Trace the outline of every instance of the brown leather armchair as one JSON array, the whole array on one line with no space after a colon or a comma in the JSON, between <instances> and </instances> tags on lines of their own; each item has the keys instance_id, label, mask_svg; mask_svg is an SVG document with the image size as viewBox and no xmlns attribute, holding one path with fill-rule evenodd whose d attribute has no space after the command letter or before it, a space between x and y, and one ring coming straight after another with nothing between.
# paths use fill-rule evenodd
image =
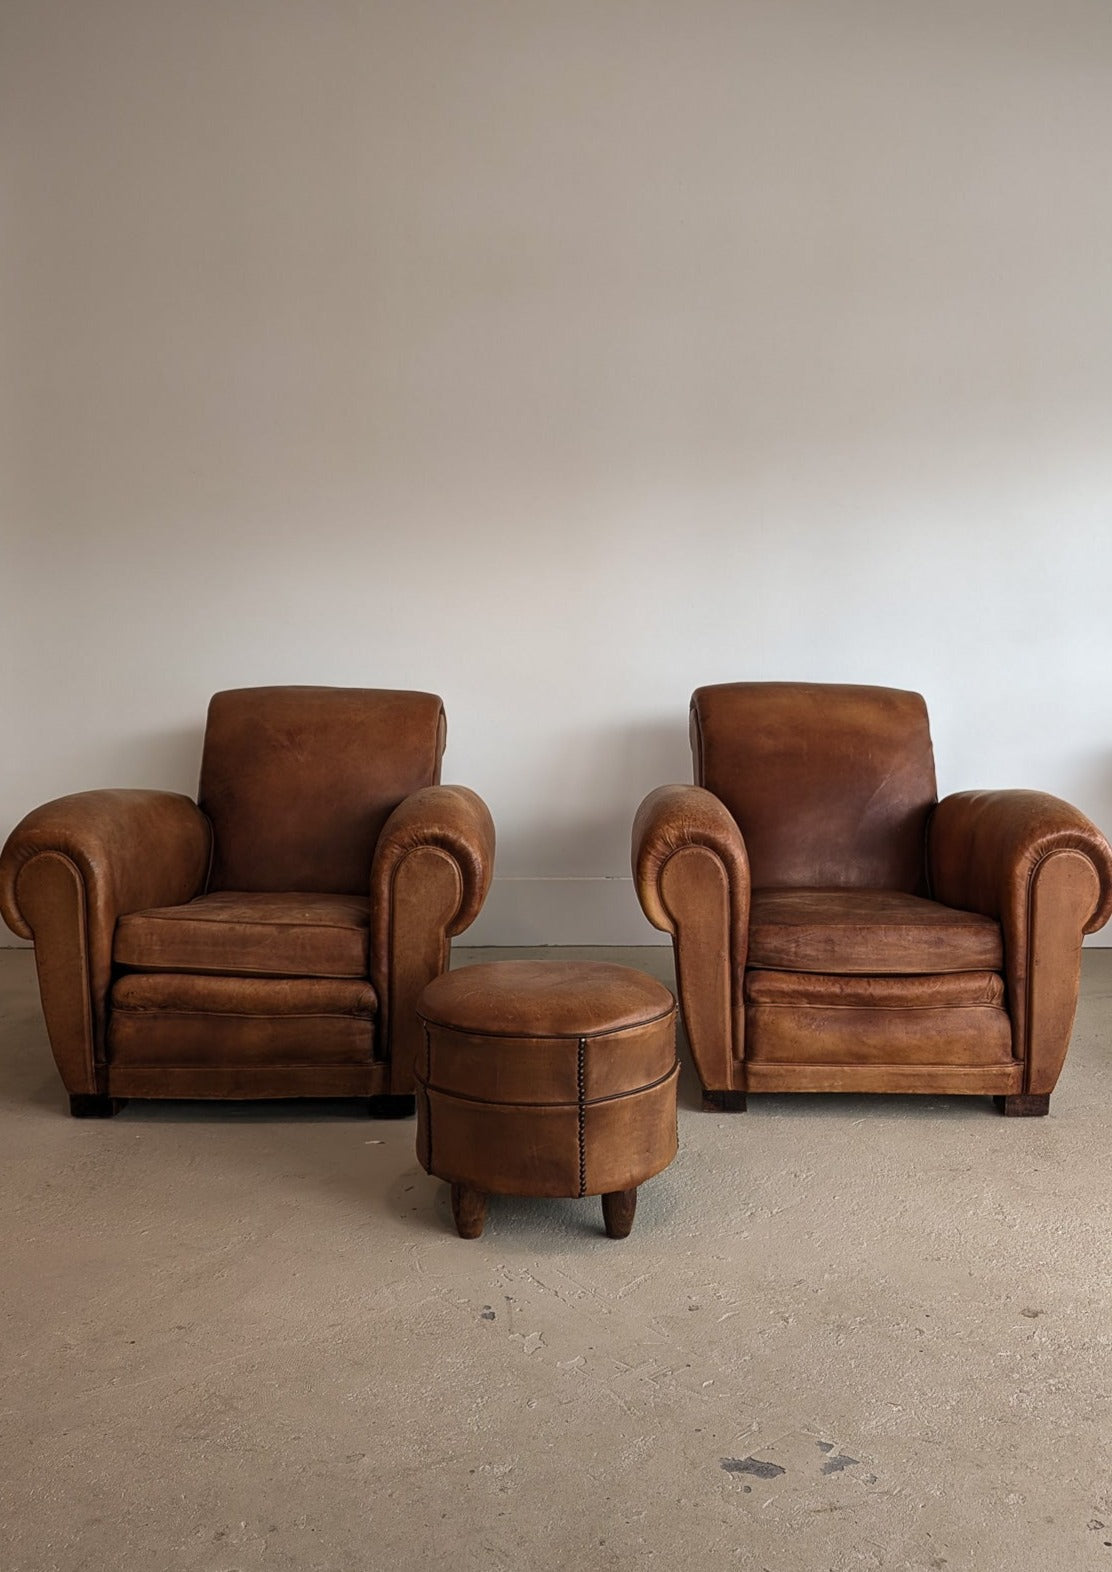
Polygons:
<instances>
[{"instance_id":1,"label":"brown leather armchair","mask_svg":"<svg viewBox=\"0 0 1112 1572\"><path fill-rule=\"evenodd\" d=\"M447 968L451 941L482 908L492 873L495 832L486 806L471 790L438 784L446 727L440 698L417 692L272 686L217 693L209 704L198 804L179 794L150 790L97 790L64 797L32 811L11 834L0 856L0 912L15 933L34 940L42 1003L53 1052L75 1116L108 1116L128 1098L363 1098L383 1117L412 1111L417 998L426 983Z\"/></svg>"},{"instance_id":2,"label":"brown leather armchair","mask_svg":"<svg viewBox=\"0 0 1112 1572\"><path fill-rule=\"evenodd\" d=\"M1082 939L1112 915L1112 850L1087 817L1056 797L1033 791L965 791L938 802L926 706L918 694L882 688L788 683L738 683L699 688L691 700L691 732L696 786L662 786L643 801L632 832L634 873L643 910L654 925L672 934L682 1012L707 1107L744 1110L748 1091L991 1093L1006 1114L1045 1114L1067 1051L1077 1002Z\"/></svg>"}]
</instances>

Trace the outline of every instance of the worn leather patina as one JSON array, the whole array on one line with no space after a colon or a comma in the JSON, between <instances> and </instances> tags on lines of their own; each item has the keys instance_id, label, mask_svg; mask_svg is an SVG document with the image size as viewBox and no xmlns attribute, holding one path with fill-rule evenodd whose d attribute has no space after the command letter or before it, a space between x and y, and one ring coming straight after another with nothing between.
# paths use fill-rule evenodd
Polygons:
<instances>
[{"instance_id":1,"label":"worn leather patina","mask_svg":"<svg viewBox=\"0 0 1112 1572\"><path fill-rule=\"evenodd\" d=\"M697 689L690 716L695 784L660 787L643 801L633 825L633 866L639 897L648 919L673 937L682 1014L708 1105L742 1109L748 1091L992 1093L1008 1113L1045 1113L1067 1052L1077 1001L1083 936L1100 928L1112 912L1112 852L1102 833L1076 808L1046 793L1019 790L957 793L938 801L926 704L918 694L883 688L803 683L735 683Z\"/></svg>"},{"instance_id":2,"label":"worn leather patina","mask_svg":"<svg viewBox=\"0 0 1112 1572\"><path fill-rule=\"evenodd\" d=\"M280 687L231 690L212 699L204 743L199 802L168 792L114 790L79 793L34 809L11 834L0 858L0 912L16 933L34 940L42 1002L54 1056L75 1113L108 1113L126 1097L356 1097L376 1099L382 1112L411 1107L418 993L449 964L450 942L480 911L492 876L495 832L486 806L467 788L438 784L446 731L442 703L435 695L389 690Z\"/></svg>"}]
</instances>

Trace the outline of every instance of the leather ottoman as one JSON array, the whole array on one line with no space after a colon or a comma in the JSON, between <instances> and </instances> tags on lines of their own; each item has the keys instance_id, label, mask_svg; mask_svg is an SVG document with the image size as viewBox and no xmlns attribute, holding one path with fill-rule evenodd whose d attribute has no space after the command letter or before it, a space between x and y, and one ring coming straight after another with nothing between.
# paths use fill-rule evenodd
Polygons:
<instances>
[{"instance_id":1,"label":"leather ottoman","mask_svg":"<svg viewBox=\"0 0 1112 1572\"><path fill-rule=\"evenodd\" d=\"M489 1193L562 1198L601 1194L606 1233L625 1238L632 1226L638 1185L667 1167L677 1151L675 1001L664 985L633 969L602 963L507 961L468 967L439 976L426 987L417 1006L424 1030L416 1064L417 1152L425 1171L450 1182L454 1220L462 1238L481 1235Z\"/></svg>"}]
</instances>

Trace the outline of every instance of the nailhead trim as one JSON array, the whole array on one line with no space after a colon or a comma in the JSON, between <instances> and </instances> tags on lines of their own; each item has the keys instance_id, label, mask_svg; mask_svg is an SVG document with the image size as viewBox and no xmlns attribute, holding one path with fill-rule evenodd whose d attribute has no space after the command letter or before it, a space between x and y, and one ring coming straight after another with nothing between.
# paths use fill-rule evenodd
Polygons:
<instances>
[{"instance_id":1,"label":"nailhead trim","mask_svg":"<svg viewBox=\"0 0 1112 1572\"><path fill-rule=\"evenodd\" d=\"M586 1168L585 1133L585 1061L587 1042L586 1037L580 1037L578 1043L577 1070L578 1134L579 1156L579 1197L585 1196L587 1179Z\"/></svg>"}]
</instances>

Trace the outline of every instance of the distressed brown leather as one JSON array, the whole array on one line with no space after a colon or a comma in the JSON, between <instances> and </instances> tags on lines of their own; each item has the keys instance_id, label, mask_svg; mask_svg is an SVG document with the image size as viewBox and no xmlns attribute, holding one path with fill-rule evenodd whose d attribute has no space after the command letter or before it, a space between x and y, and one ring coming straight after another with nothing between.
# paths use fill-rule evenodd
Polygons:
<instances>
[{"instance_id":1,"label":"distressed brown leather","mask_svg":"<svg viewBox=\"0 0 1112 1572\"><path fill-rule=\"evenodd\" d=\"M416 1004L425 985L448 969L451 939L466 929L480 912L492 875L495 847L494 824L482 798L463 786L428 787L413 794L393 812L380 837L371 871L371 980L381 1004L379 1038L390 1065L390 1092L395 1095L412 1095L414 1061L421 1037Z\"/></svg>"},{"instance_id":2,"label":"distressed brown leather","mask_svg":"<svg viewBox=\"0 0 1112 1572\"><path fill-rule=\"evenodd\" d=\"M316 1063L372 1066L376 999L368 983L352 979L291 979L129 974L119 978L113 989L108 1045L112 1066L220 1067L232 1063L247 1067L283 1067Z\"/></svg>"},{"instance_id":3,"label":"distressed brown leather","mask_svg":"<svg viewBox=\"0 0 1112 1572\"><path fill-rule=\"evenodd\" d=\"M857 1094L902 1093L951 1096L956 1095L1006 1097L1018 1094L1022 1083L1022 1066L1015 1060L1006 1065L930 1064L889 1062L881 1064L836 1062L820 1064L750 1060L745 1069L746 1092L844 1092Z\"/></svg>"},{"instance_id":4,"label":"distressed brown leather","mask_svg":"<svg viewBox=\"0 0 1112 1572\"><path fill-rule=\"evenodd\" d=\"M1112 849L1083 813L1051 794L1022 790L957 792L941 801L932 817L928 847L929 880L937 899L982 913L1001 923L1005 944L1005 978L1018 1058L1024 1062L1023 1091L1029 1094L1050 1093L1056 1083L1069 1045L1077 1003L1083 935L1099 930L1112 914Z\"/></svg>"},{"instance_id":5,"label":"distressed brown leather","mask_svg":"<svg viewBox=\"0 0 1112 1572\"><path fill-rule=\"evenodd\" d=\"M585 1107L581 1124L576 1106L538 1105L529 1108L455 1097L418 1086L418 1127L433 1133L425 1170L452 1183L462 1183L484 1193L544 1197L578 1197L632 1190L667 1167L677 1151L676 1100L677 1065L662 1084Z\"/></svg>"},{"instance_id":6,"label":"distressed brown leather","mask_svg":"<svg viewBox=\"0 0 1112 1572\"><path fill-rule=\"evenodd\" d=\"M617 964L552 961L521 961L468 967L433 980L424 991L418 1012L427 1025L438 1025L487 1038L533 1036L537 1027L544 1038L596 1039L600 1033L624 1037L626 1031L672 1014L676 1003L667 988L644 974ZM612 1042L604 1050L609 1059L619 1050ZM651 1057L640 1067L652 1076L653 1062Z\"/></svg>"},{"instance_id":7,"label":"distressed brown leather","mask_svg":"<svg viewBox=\"0 0 1112 1572\"><path fill-rule=\"evenodd\" d=\"M125 1099L163 1099L184 1098L209 1101L241 1099L359 1099L386 1094L386 1071L381 1064L323 1062L315 1060L290 1064L275 1063L251 1064L236 1061L217 1065L117 1064L112 1073L112 1096Z\"/></svg>"},{"instance_id":8,"label":"distressed brown leather","mask_svg":"<svg viewBox=\"0 0 1112 1572\"><path fill-rule=\"evenodd\" d=\"M723 804L708 789L674 784L658 788L643 800L633 826L633 869L636 890L647 918L657 927L672 934L677 979L688 1043L706 1086L730 1087L736 1061L742 1057L745 1027L741 980L747 958L750 900L749 864L739 828Z\"/></svg>"},{"instance_id":9,"label":"distressed brown leather","mask_svg":"<svg viewBox=\"0 0 1112 1572\"><path fill-rule=\"evenodd\" d=\"M778 1007L755 1004L748 1009L748 1058L753 1064L768 1061L823 1066L859 1065L998 1066L1005 1071L1011 1064L1011 1031L1006 1011L981 1008L955 1007L918 1012L906 1005L896 1009L833 1007Z\"/></svg>"},{"instance_id":10,"label":"distressed brown leather","mask_svg":"<svg viewBox=\"0 0 1112 1572\"><path fill-rule=\"evenodd\" d=\"M445 735L442 705L435 696L387 691L297 688L240 690L214 696L204 750L203 791L217 826L188 798L161 792L105 791L76 794L35 810L13 831L0 857L0 910L11 927L34 940L44 1013L63 1083L72 1095L202 1097L369 1096L411 1088L418 992L448 961L451 939L480 911L492 874L494 839L489 813L473 792L436 784ZM245 887L228 886L233 872L244 877Z\"/></svg>"},{"instance_id":11,"label":"distressed brown leather","mask_svg":"<svg viewBox=\"0 0 1112 1572\"><path fill-rule=\"evenodd\" d=\"M991 919L898 891L860 890L775 889L753 891L751 905L748 965L797 972L849 973L862 975L1000 970L1003 963L1003 944L999 924Z\"/></svg>"},{"instance_id":12,"label":"distressed brown leather","mask_svg":"<svg viewBox=\"0 0 1112 1572\"><path fill-rule=\"evenodd\" d=\"M210 890L367 893L367 874L378 839L389 815L409 794L439 781L445 733L442 701L435 695L397 691L304 687L263 687L216 693L209 704L198 801L214 827L214 854Z\"/></svg>"},{"instance_id":13,"label":"distressed brown leather","mask_svg":"<svg viewBox=\"0 0 1112 1572\"><path fill-rule=\"evenodd\" d=\"M329 1015L350 1016L369 1021L376 1015L377 1003L373 988L362 978L295 978L219 976L169 973L123 973L115 982L111 995L113 1016L123 1009L136 1014L167 1011L194 1015L312 1017Z\"/></svg>"},{"instance_id":14,"label":"distressed brown leather","mask_svg":"<svg viewBox=\"0 0 1112 1572\"><path fill-rule=\"evenodd\" d=\"M923 847L927 820L936 798L934 759L925 703L919 694L877 687L775 682L723 684L696 689L690 705L695 781L717 795L742 829L754 887L859 887L924 893Z\"/></svg>"},{"instance_id":15,"label":"distressed brown leather","mask_svg":"<svg viewBox=\"0 0 1112 1572\"><path fill-rule=\"evenodd\" d=\"M603 1194L633 1189L669 1164L676 1152L675 1003L667 988L641 973L602 963L509 961L466 968L438 978L426 988L418 1009L424 1023L424 1045L417 1058L418 1155L427 1172L485 1193L563 1196Z\"/></svg>"},{"instance_id":16,"label":"distressed brown leather","mask_svg":"<svg viewBox=\"0 0 1112 1572\"><path fill-rule=\"evenodd\" d=\"M1005 989L1003 980L997 972L976 971L914 976L878 976L811 974L750 968L745 972L745 1003L775 1006L821 1006L831 1008L945 1010L953 1007L1005 1009Z\"/></svg>"},{"instance_id":17,"label":"distressed brown leather","mask_svg":"<svg viewBox=\"0 0 1112 1572\"><path fill-rule=\"evenodd\" d=\"M33 938L43 1009L54 1056L67 1091L94 1095L103 1091L108 992L112 974L112 942L118 917L143 907L188 901L203 888L211 853L211 831L207 820L191 800L178 794L146 790L97 790L66 796L34 809L13 831L0 854L0 911L9 927L23 938Z\"/></svg>"},{"instance_id":18,"label":"distressed brown leather","mask_svg":"<svg viewBox=\"0 0 1112 1572\"><path fill-rule=\"evenodd\" d=\"M647 1039L641 1023L625 1032L607 1032L573 1041L585 1044L582 1059L568 1052L569 1035L537 1036L531 1030L512 1035L474 1030L463 1033L429 1022L424 1049L425 1076L441 1091L467 1097L478 1084L486 1086L491 1099L501 1103L534 1105L539 1102L575 1103L581 1091L588 1102L628 1093L631 1078L650 1081L670 1073L675 1057L673 1037L671 1049L666 1032ZM642 1064L638 1071L630 1067L655 1055L660 1059L657 1077Z\"/></svg>"},{"instance_id":19,"label":"distressed brown leather","mask_svg":"<svg viewBox=\"0 0 1112 1572\"><path fill-rule=\"evenodd\" d=\"M960 793L937 804L926 710L918 695L873 688L778 683L725 685L697 690L691 705L695 777L708 789L664 786L645 799L634 826L633 862L638 891L648 920L673 935L681 1004L702 1086L711 1094L798 1090L912 1091L1049 1095L1062 1067L1076 1006L1082 936L1099 928L1112 913L1112 854L1104 837L1079 810L1045 794L1019 791ZM731 918L746 912L745 931ZM712 789L718 814L704 799Z\"/></svg>"},{"instance_id":20,"label":"distressed brown leather","mask_svg":"<svg viewBox=\"0 0 1112 1572\"><path fill-rule=\"evenodd\" d=\"M365 897L308 893L265 894L223 891L206 895L184 905L150 909L120 918L113 951L116 964L133 970L323 978L368 976L369 900Z\"/></svg>"},{"instance_id":21,"label":"distressed brown leather","mask_svg":"<svg viewBox=\"0 0 1112 1572\"><path fill-rule=\"evenodd\" d=\"M901 1064L1008 1065L1012 1058L1011 1025L1004 1004L1004 981L994 972L975 971L921 976L831 976L751 969L746 973L747 1059L816 1064Z\"/></svg>"}]
</instances>

